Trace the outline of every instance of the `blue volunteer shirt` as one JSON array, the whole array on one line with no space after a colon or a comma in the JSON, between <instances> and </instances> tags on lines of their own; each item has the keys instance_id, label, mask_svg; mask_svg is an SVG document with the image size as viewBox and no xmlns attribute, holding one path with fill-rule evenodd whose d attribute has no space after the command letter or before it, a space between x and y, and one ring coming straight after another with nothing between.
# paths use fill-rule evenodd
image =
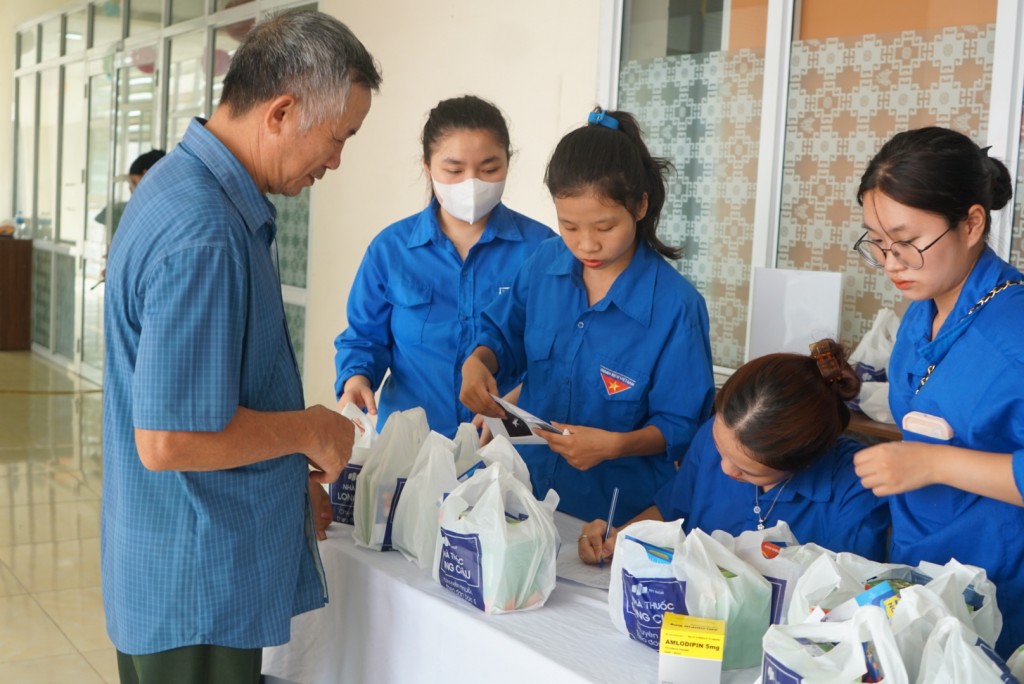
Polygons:
<instances>
[{"instance_id":1,"label":"blue volunteer shirt","mask_svg":"<svg viewBox=\"0 0 1024 684\"><path fill-rule=\"evenodd\" d=\"M347 310L348 328L335 339L336 397L341 395L345 381L355 375L366 375L376 390L391 369L380 393L378 426L381 430L391 412L422 406L432 429L453 438L460 422L469 422L474 416L458 399L461 386L461 364L474 348L482 310L508 291L521 264L552 231L547 227L500 204L492 211L482 235L463 261L454 245L443 233L437 217L439 206L435 198L425 210L389 226L372 241L365 255L350 293Z\"/></svg>"},{"instance_id":2,"label":"blue volunteer shirt","mask_svg":"<svg viewBox=\"0 0 1024 684\"><path fill-rule=\"evenodd\" d=\"M758 515L754 513L755 496L766 528L785 520L799 542L817 544L836 552L852 552L877 561L885 560L887 535L890 522L887 500L863 488L853 466L853 455L864 446L853 439L843 436L810 467L794 474L783 490L776 487L766 492L751 483L740 482L726 475L721 469L721 457L712 437L713 418L701 427L693 441L675 478L658 492L655 502L664 520L684 519L683 530L688 533L697 527L708 533L720 529L734 535L757 529Z\"/></svg>"},{"instance_id":3,"label":"blue volunteer shirt","mask_svg":"<svg viewBox=\"0 0 1024 684\"><path fill-rule=\"evenodd\" d=\"M539 418L627 433L653 424L666 439L667 451L658 455L612 459L583 472L573 467L546 446L517 446L529 468L535 494L541 499L551 487L560 495L559 509L584 520L607 517L614 487L620 488L615 521L626 521L650 505L656 492L676 473L674 461L681 459L699 425L708 417L714 391L707 310L702 296L670 264L645 243L640 243L631 261L603 299L590 307L582 277L582 266L559 237L544 242L518 273L509 296L498 299L484 314L478 344L494 350L500 364L499 383L526 374L518 404Z\"/></svg>"},{"instance_id":4,"label":"blue volunteer shirt","mask_svg":"<svg viewBox=\"0 0 1024 684\"><path fill-rule=\"evenodd\" d=\"M258 411L298 410L304 407L301 383L286 328L279 282L269 249L275 234L274 211L239 161L199 121L194 119L179 146L151 170L129 204L111 249L105 300L104 474L102 508L102 580L107 629L116 648L134 656L202 643L249 649L288 642L291 616L325 604L319 560L309 526L306 458L298 453L231 470L204 472L151 472L141 464L135 445L134 429L216 432L224 429L240 405Z\"/></svg>"},{"instance_id":5,"label":"blue volunteer shirt","mask_svg":"<svg viewBox=\"0 0 1024 684\"><path fill-rule=\"evenodd\" d=\"M1013 454L1015 479L1019 489L1024 479L1024 340L1024 285L1008 288L968 317L967 312L997 285L1009 280L1023 280L1024 276L987 247L964 284L956 305L932 341L931 329L936 310L933 300L912 302L903 317L890 361L890 407L898 426L910 410L945 419L954 432L951 440L942 441L903 429L904 440L953 445L979 451ZM893 524L892 561L913 564L925 560L941 564L951 559L985 568L997 588L997 601L1003 613L1004 627L995 649L1005 658L1024 641L1024 535L1024 509L940 484L891 497ZM930 364L936 367L919 393L914 395Z\"/></svg>"}]
</instances>

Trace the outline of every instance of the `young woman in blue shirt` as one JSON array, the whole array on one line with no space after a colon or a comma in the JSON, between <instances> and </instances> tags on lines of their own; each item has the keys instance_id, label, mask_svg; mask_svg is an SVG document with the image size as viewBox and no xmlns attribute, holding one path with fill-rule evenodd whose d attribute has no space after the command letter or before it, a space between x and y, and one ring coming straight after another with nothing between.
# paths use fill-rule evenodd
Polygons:
<instances>
[{"instance_id":1,"label":"young woman in blue shirt","mask_svg":"<svg viewBox=\"0 0 1024 684\"><path fill-rule=\"evenodd\" d=\"M903 432L904 441L877 445L859 453L854 462L865 486L890 499L893 520L892 561L913 564L923 560L945 564L950 558L984 568L995 583L1005 625L995 648L1005 658L1024 638L1024 506L1024 285L1024 276L986 245L992 210L1004 207L1011 198L1012 182L1006 167L961 133L932 126L898 134L881 148L863 175L857 197L863 208L865 234L854 245L868 264L881 269L911 302L901 322L889 364L889 400L893 415Z\"/></svg>"},{"instance_id":2,"label":"young woman in blue shirt","mask_svg":"<svg viewBox=\"0 0 1024 684\"><path fill-rule=\"evenodd\" d=\"M427 208L386 228L370 244L351 289L347 311L348 328L335 339L336 391L340 407L351 402L377 416L380 429L391 412L422 406L432 429L453 438L460 422L469 422L474 415L458 401L461 362L474 348L482 309L508 290L520 265L552 231L542 224L507 208L501 201L511 154L508 127L499 109L491 103L472 95L440 101L430 112L422 134L424 170L431 180L432 198ZM373 393L382 384L379 407ZM507 392L518 380L513 378L502 389Z\"/></svg>"},{"instance_id":3,"label":"young woman in blue shirt","mask_svg":"<svg viewBox=\"0 0 1024 684\"><path fill-rule=\"evenodd\" d=\"M844 401L857 395L860 381L845 360L843 348L832 340L824 340L812 346L812 356L779 353L756 358L738 369L726 382L715 398L716 415L700 428L675 477L653 496L655 503L630 521L684 519L683 529L722 530L734 535L750 530L763 529L785 520L800 543L814 543L837 552L848 551L879 561L884 560L889 518L887 503L862 486L854 470L853 457L864 445L842 434L851 417ZM593 564L612 555L618 528L614 527L605 541L606 521L602 518L584 525L577 544L581 560Z\"/></svg>"},{"instance_id":4,"label":"young woman in blue shirt","mask_svg":"<svg viewBox=\"0 0 1024 684\"><path fill-rule=\"evenodd\" d=\"M619 488L618 509L625 518L636 514L650 502L650 493L669 480L700 424L707 418L714 392L706 306L702 296L666 260L680 255L657 237L656 228L665 197L664 175L669 162L651 157L634 118L626 112L593 112L588 125L570 132L558 143L547 168L545 181L554 201L562 239L544 242L521 268L508 295L495 301L483 314L476 348L463 365L462 401L474 411L487 416L503 416L503 410L490 398L511 380L525 377L517 403L529 412L552 422L566 434L538 433L548 444L518 446L529 469L535 493L542 498L551 487L559 493L561 510L587 520L607 513L614 490Z\"/></svg>"}]
</instances>

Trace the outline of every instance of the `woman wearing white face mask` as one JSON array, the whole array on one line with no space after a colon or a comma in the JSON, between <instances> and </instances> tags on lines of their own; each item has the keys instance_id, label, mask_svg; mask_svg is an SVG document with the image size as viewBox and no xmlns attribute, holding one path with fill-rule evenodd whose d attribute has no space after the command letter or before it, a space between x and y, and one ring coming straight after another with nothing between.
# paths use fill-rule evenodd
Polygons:
<instances>
[{"instance_id":1,"label":"woman wearing white face mask","mask_svg":"<svg viewBox=\"0 0 1024 684\"><path fill-rule=\"evenodd\" d=\"M491 103L472 95L441 101L429 114L422 135L424 168L431 181L433 195L427 208L384 229L369 246L350 292L347 313L349 327L336 338L336 391L340 408L350 402L372 414L379 412L378 427L382 427L391 412L422 405L431 428L452 438L460 422L469 422L474 415L458 401L462 361L474 349L479 314L492 300L508 290L522 261L545 239L555 236L549 228L504 206L501 201L510 158L509 130L500 111ZM382 387L379 408L373 396L389 369L390 375Z\"/></svg>"}]
</instances>

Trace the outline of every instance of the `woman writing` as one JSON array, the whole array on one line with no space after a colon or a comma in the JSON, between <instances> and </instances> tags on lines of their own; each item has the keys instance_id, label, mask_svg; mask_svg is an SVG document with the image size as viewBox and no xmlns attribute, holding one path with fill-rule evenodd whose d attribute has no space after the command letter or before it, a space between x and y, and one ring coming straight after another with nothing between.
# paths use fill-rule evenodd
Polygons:
<instances>
[{"instance_id":1,"label":"woman writing","mask_svg":"<svg viewBox=\"0 0 1024 684\"><path fill-rule=\"evenodd\" d=\"M350 293L347 312L348 328L335 339L336 389L340 407L351 402L373 414L379 412L378 425L382 427L390 412L423 406L431 429L453 438L460 422L469 422L474 415L459 403L460 363L474 347L482 309L509 289L521 263L546 239L554 236L549 228L509 209L501 201L511 154L508 127L496 106L478 97L466 96L442 101L429 114L422 136L424 169L431 179L433 197L425 210L389 226L376 237L367 250ZM378 408L373 394L384 380ZM519 381L516 377L501 388L505 392Z\"/></svg>"},{"instance_id":2,"label":"woman writing","mask_svg":"<svg viewBox=\"0 0 1024 684\"><path fill-rule=\"evenodd\" d=\"M1004 658L1024 640L1024 517L1021 492L1024 487L1024 334L1024 275L995 254L985 241L991 225L991 211L1005 206L1011 197L1011 179L1005 166L959 132L933 127L900 133L884 145L866 169L858 191L866 232L854 246L867 263L883 271L911 302L901 322L890 361L890 407L897 424L902 425L904 441L877 445L858 453L855 464L864 485L880 496L890 496L893 521L891 561L912 564L924 560L943 564L951 558L984 568L996 585L1005 625L995 648Z\"/></svg>"},{"instance_id":3,"label":"woman writing","mask_svg":"<svg viewBox=\"0 0 1024 684\"><path fill-rule=\"evenodd\" d=\"M884 560L889 517L887 503L862 487L853 467L853 455L864 446L842 434L851 417L844 401L857 395L860 382L846 361L842 347L829 339L812 344L812 356L773 354L754 359L735 371L715 397L716 415L699 430L675 478L657 493L654 504L632 520L684 520L683 529L722 530L734 535L786 521L800 543L812 542L836 552L849 551L878 561ZM599 519L584 525L578 542L580 559L590 564L612 555L618 530L614 526L605 542L606 520Z\"/></svg>"},{"instance_id":4,"label":"woman writing","mask_svg":"<svg viewBox=\"0 0 1024 684\"><path fill-rule=\"evenodd\" d=\"M519 447L540 498L552 487L560 494L560 509L584 520L606 514L615 488L619 488L618 507L624 516L633 516L649 503L650 493L669 480L696 430L709 414L713 387L707 311L703 298L666 260L679 254L659 240L656 230L665 195L666 161L651 157L635 120L626 112L594 112L588 125L570 132L557 145L547 168L546 183L554 201L562 239L547 241L523 266L508 296L498 299L484 314L476 348L463 366L462 402L477 413L498 417L504 412L490 397L502 386L526 373L518 403L530 413L551 421L568 434L540 433L547 445Z\"/></svg>"}]
</instances>

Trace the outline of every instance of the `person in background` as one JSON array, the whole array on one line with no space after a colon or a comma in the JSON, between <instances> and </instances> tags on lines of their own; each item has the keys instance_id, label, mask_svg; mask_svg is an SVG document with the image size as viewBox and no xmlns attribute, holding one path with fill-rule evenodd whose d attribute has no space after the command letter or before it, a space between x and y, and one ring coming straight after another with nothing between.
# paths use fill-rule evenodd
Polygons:
<instances>
[{"instance_id":1,"label":"person in background","mask_svg":"<svg viewBox=\"0 0 1024 684\"><path fill-rule=\"evenodd\" d=\"M260 682L262 647L288 642L292 615L324 606L326 599L316 540L331 512L322 484L336 480L351 454L354 425L329 407L305 407L299 373L288 335L276 263L274 209L266 194L293 196L339 166L343 148L361 126L381 79L373 58L345 25L320 12L291 11L273 15L254 27L238 48L224 81L221 101L209 120L193 119L181 143L147 174L127 208L114 241L105 296L106 341L101 562L106 623L124 684Z\"/></svg>"},{"instance_id":2,"label":"person in background","mask_svg":"<svg viewBox=\"0 0 1024 684\"><path fill-rule=\"evenodd\" d=\"M132 194L141 180L153 165L165 156L166 152L160 149L154 149L138 156L130 166L128 174L129 189ZM111 237L115 234L119 226L121 218L128 203L119 201L113 204L111 227ZM93 219L98 223L105 224L107 220L107 210L105 206Z\"/></svg>"},{"instance_id":3,"label":"person in background","mask_svg":"<svg viewBox=\"0 0 1024 684\"><path fill-rule=\"evenodd\" d=\"M1005 659L1024 639L1024 514L1024 286L1024 274L999 257L985 242L991 227L991 211L1005 207L1011 198L1012 182L1007 168L962 133L931 126L897 134L878 151L862 177L857 196L863 210L865 232L854 246L868 265L881 269L910 302L899 327L889 365L889 402L896 424L902 426L903 441L872 446L856 455L855 464L864 486L890 499L893 522L891 560L898 563L959 561L984 568L995 585L1004 623L996 649Z\"/></svg>"},{"instance_id":4,"label":"person in background","mask_svg":"<svg viewBox=\"0 0 1024 684\"><path fill-rule=\"evenodd\" d=\"M851 419L845 401L856 396L861 382L847 362L844 349L831 339L812 344L812 356L783 353L766 355L749 361L729 377L715 398L716 414L697 433L674 479L657 492L653 505L625 524L612 529L605 540L607 522L600 518L584 525L578 543L580 559L591 564L612 556L618 531L636 520L683 520L686 534L698 527L708 533L719 529L734 535L787 522L799 543L815 543L836 552L852 552L880 562L885 559L887 533L890 522L887 502L863 487L854 470L853 457L864 445L842 434Z\"/></svg>"},{"instance_id":5,"label":"person in background","mask_svg":"<svg viewBox=\"0 0 1024 684\"><path fill-rule=\"evenodd\" d=\"M708 417L714 392L707 309L701 294L666 261L680 254L659 239L656 228L665 199L666 160L651 157L636 121L628 112L592 112L588 124L565 135L555 148L546 172L546 183L554 201L562 239L544 242L521 268L509 292L485 311L475 349L464 364L461 400L474 412L500 418L505 413L491 398L501 387L525 375L518 404L536 416L551 421L566 434L536 431L548 444L519 446L539 499L552 487L560 494L559 509L585 520L606 516L616 488L618 509L625 520L647 507L651 494L671 478L697 429Z\"/></svg>"},{"instance_id":6,"label":"person in background","mask_svg":"<svg viewBox=\"0 0 1024 684\"><path fill-rule=\"evenodd\" d=\"M553 234L549 228L508 208L501 201L511 157L509 132L504 117L495 104L469 95L440 101L430 112L422 132L423 168L431 180L432 198L425 209L386 228L370 243L352 287L347 306L348 327L335 339L336 389L340 408L351 402L373 414L377 413L380 428L391 412L422 406L432 429L453 438L460 423L472 421L474 415L458 402L461 363L474 346L484 307L507 293L522 262ZM379 407L373 395L383 381ZM519 379L512 379L502 391L511 390Z\"/></svg>"}]
</instances>

